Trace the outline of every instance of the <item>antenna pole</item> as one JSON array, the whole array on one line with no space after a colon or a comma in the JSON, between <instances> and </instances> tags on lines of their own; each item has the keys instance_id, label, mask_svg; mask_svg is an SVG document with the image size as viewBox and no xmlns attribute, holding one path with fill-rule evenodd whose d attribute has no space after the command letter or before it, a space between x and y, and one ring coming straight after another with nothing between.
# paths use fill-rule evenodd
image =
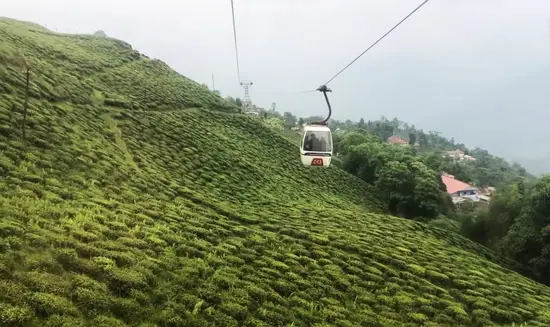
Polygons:
<instances>
[{"instance_id":1,"label":"antenna pole","mask_svg":"<svg viewBox=\"0 0 550 327\"><path fill-rule=\"evenodd\" d=\"M215 87L214 73L212 73L212 88L214 92L216 90Z\"/></svg>"}]
</instances>

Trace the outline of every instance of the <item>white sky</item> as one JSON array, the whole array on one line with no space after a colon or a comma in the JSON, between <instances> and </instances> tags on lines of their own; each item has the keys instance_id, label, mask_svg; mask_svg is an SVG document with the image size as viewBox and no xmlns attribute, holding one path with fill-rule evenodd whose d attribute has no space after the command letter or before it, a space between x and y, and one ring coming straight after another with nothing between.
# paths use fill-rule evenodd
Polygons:
<instances>
[{"instance_id":1,"label":"white sky","mask_svg":"<svg viewBox=\"0 0 550 327\"><path fill-rule=\"evenodd\" d=\"M550 0L432 0L330 84L335 119L376 119L383 115L390 119L397 117L426 130L435 130L470 146L479 146L506 158L535 157L550 154L550 146L544 140L550 115ZM302 116L324 114L326 110L321 93L300 94L299 91L314 89L327 80L419 4L421 0L234 0L242 78L255 81L251 93L253 103L266 107L276 101L279 112L289 111ZM74 33L92 33L100 29L109 35L127 41L141 52L164 61L179 72L199 82L212 85L211 77L214 72L216 87L225 95L242 96L243 90L238 86L234 52L230 0L85 1L77 0L2 0L0 15L35 22L59 32Z\"/></svg>"}]
</instances>

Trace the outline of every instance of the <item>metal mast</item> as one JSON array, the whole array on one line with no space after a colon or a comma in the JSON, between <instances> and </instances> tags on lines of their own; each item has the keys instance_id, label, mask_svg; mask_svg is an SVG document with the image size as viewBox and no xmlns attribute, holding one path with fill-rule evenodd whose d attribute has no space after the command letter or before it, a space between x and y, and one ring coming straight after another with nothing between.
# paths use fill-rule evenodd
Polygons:
<instances>
[{"instance_id":1,"label":"metal mast","mask_svg":"<svg viewBox=\"0 0 550 327\"><path fill-rule=\"evenodd\" d=\"M243 108L245 112L250 112L252 109L252 104L251 99L249 93L249 87L253 85L253 81L245 80L240 82L240 85L243 86L244 90L244 96L242 101L243 105Z\"/></svg>"}]
</instances>

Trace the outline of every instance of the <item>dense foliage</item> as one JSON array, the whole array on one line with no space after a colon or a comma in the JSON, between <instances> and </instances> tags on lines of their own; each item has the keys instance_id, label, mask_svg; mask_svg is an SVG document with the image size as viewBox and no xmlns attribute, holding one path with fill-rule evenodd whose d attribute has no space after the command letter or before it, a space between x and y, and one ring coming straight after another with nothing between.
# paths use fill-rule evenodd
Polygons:
<instances>
[{"instance_id":1,"label":"dense foliage","mask_svg":"<svg viewBox=\"0 0 550 327\"><path fill-rule=\"evenodd\" d=\"M521 182L509 185L498 192L489 207L475 207L471 210L459 213L459 219L463 222L462 231L465 235L476 241L494 249L504 255L533 268L539 279L550 285L550 174L533 183L525 183Z\"/></svg>"},{"instance_id":2,"label":"dense foliage","mask_svg":"<svg viewBox=\"0 0 550 327\"><path fill-rule=\"evenodd\" d=\"M417 222L386 215L384 201L376 195L383 183L373 186L335 167L318 170L301 167L296 146L257 120L236 113L237 107L201 86L172 72L162 63L137 54L123 42L104 37L57 35L33 24L0 19L0 299L0 322L1 326L121 326L401 326L486 326L528 322L530 326L550 325L550 289L508 269L519 269L518 265L457 234ZM25 72L10 59L22 55L31 71L30 93L26 97ZM410 172L428 175L417 163L406 166ZM21 133L24 119L28 132Z\"/></svg>"},{"instance_id":3,"label":"dense foliage","mask_svg":"<svg viewBox=\"0 0 550 327\"><path fill-rule=\"evenodd\" d=\"M396 135L408 140L417 145L418 153L432 155L443 157L445 151L450 151L458 149L477 159L474 161L456 161L449 158L440 161L438 165L442 170L465 182L480 186L493 186L498 188L503 185L518 181L518 177L532 179L533 177L522 167L516 163L511 164L502 158L491 155L488 151L479 148L471 149L466 148L464 144L457 143L452 139L448 140L437 132L431 131L427 133L420 129L415 128L415 126L399 121L396 117L391 121L382 116L380 120L364 122L364 120L354 123L350 121L343 122L335 121L330 124L333 129L341 129L348 130L353 127L364 129L377 136L382 142L386 142L389 136Z\"/></svg>"},{"instance_id":4,"label":"dense foliage","mask_svg":"<svg viewBox=\"0 0 550 327\"><path fill-rule=\"evenodd\" d=\"M414 147L408 147L397 146L383 142L363 129L346 133L341 137L335 137L335 151L343 158L343 169L357 176L363 180L375 186L387 204L389 210L392 214L409 218L434 218L447 211L448 203L444 185L442 185L438 167L430 167L430 162L423 157L417 155Z\"/></svg>"}]
</instances>

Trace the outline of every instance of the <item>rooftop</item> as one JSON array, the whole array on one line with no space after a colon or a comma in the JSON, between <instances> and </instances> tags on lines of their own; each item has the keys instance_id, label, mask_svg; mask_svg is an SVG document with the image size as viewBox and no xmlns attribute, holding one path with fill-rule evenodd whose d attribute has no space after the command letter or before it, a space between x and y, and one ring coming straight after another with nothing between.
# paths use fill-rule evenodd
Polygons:
<instances>
[{"instance_id":1,"label":"rooftop","mask_svg":"<svg viewBox=\"0 0 550 327\"><path fill-rule=\"evenodd\" d=\"M447 193L452 194L463 190L474 189L475 187L469 184L464 182L457 179L452 175L447 174L443 174L441 177L443 182L446 186L447 190Z\"/></svg>"},{"instance_id":2,"label":"rooftop","mask_svg":"<svg viewBox=\"0 0 550 327\"><path fill-rule=\"evenodd\" d=\"M394 144L408 144L408 141L396 135L394 135L389 137L388 138L388 142Z\"/></svg>"}]
</instances>

